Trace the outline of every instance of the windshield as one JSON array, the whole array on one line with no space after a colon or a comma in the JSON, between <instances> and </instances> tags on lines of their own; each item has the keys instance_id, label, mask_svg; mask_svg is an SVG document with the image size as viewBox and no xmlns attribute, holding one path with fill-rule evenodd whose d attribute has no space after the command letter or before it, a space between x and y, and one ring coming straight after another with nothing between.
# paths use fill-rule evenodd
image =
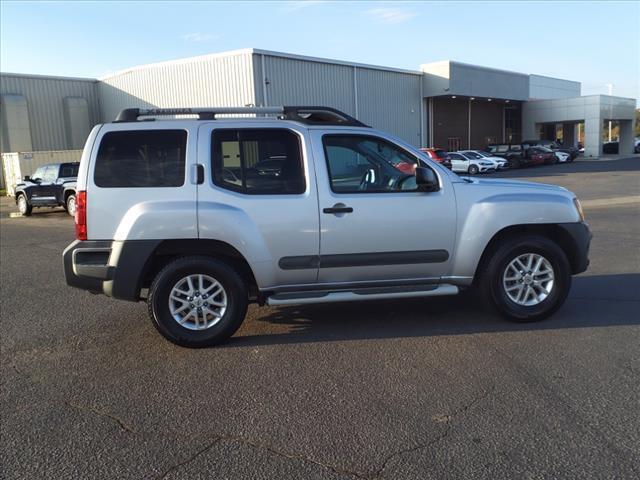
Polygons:
<instances>
[{"instance_id":1,"label":"windshield","mask_svg":"<svg viewBox=\"0 0 640 480\"><path fill-rule=\"evenodd\" d=\"M479 159L483 159L483 156L478 154L478 153L470 151L465 151L467 152L463 152L463 154L466 158L471 159L477 160Z\"/></svg>"}]
</instances>

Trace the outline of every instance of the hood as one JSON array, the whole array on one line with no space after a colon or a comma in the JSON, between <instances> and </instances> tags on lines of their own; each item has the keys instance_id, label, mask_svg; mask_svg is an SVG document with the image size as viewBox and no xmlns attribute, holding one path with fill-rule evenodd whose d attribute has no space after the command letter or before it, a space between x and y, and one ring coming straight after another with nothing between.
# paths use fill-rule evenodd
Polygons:
<instances>
[{"instance_id":1,"label":"hood","mask_svg":"<svg viewBox=\"0 0 640 480\"><path fill-rule=\"evenodd\" d=\"M464 181L478 186L498 189L507 188L511 188L523 190L524 189L535 189L539 191L545 191L561 193L571 193L563 187L555 185L533 182L516 180L494 179L483 179L464 177L460 177Z\"/></svg>"}]
</instances>

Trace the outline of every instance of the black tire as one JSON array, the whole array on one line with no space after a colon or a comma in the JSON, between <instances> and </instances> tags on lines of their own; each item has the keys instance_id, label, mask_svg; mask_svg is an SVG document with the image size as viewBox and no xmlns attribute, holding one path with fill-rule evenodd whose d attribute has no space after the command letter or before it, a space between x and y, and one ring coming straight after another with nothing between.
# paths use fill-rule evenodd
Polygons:
<instances>
[{"instance_id":1,"label":"black tire","mask_svg":"<svg viewBox=\"0 0 640 480\"><path fill-rule=\"evenodd\" d=\"M28 200L24 194L19 194L17 199L17 203L19 211L23 216L29 216L32 214L33 206L29 204Z\"/></svg>"},{"instance_id":2,"label":"black tire","mask_svg":"<svg viewBox=\"0 0 640 480\"><path fill-rule=\"evenodd\" d=\"M544 237L535 235L514 237L498 247L484 264L479 279L479 284L483 300L511 321L524 323L537 321L549 317L561 307L567 296L571 286L571 268L568 260L562 249L554 242ZM511 261L519 256L528 253L540 254L548 260L554 271L554 283L550 293L546 298L536 305L528 306L521 305L510 299L503 285L503 274Z\"/></svg>"},{"instance_id":3,"label":"black tire","mask_svg":"<svg viewBox=\"0 0 640 480\"><path fill-rule=\"evenodd\" d=\"M147 302L149 315L158 331L166 338L177 345L194 348L211 346L222 343L234 334L240 326L246 314L248 303L247 287L241 276L226 263L209 257L199 256L177 258L164 267L156 276L151 285ZM227 294L227 305L226 310L219 321L207 329L199 330L191 330L179 324L172 315L169 308L169 296L175 284L185 277L194 274L202 274L211 276L221 284Z\"/></svg>"},{"instance_id":4,"label":"black tire","mask_svg":"<svg viewBox=\"0 0 640 480\"><path fill-rule=\"evenodd\" d=\"M509 159L509 162L510 168L517 169L522 167L520 159L516 157L513 157Z\"/></svg>"},{"instance_id":5,"label":"black tire","mask_svg":"<svg viewBox=\"0 0 640 480\"><path fill-rule=\"evenodd\" d=\"M70 194L66 199L64 207L67 212L70 216L75 217L76 199L75 194Z\"/></svg>"},{"instance_id":6,"label":"black tire","mask_svg":"<svg viewBox=\"0 0 640 480\"><path fill-rule=\"evenodd\" d=\"M479 173L479 167L476 165L473 164L468 167L468 173L471 175L475 175Z\"/></svg>"}]
</instances>

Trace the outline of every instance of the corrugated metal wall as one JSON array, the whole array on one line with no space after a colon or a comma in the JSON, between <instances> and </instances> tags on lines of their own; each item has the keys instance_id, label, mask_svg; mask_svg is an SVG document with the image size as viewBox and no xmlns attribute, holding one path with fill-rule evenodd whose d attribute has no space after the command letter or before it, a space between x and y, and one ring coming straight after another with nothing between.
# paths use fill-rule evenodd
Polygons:
<instances>
[{"instance_id":1,"label":"corrugated metal wall","mask_svg":"<svg viewBox=\"0 0 640 480\"><path fill-rule=\"evenodd\" d=\"M251 53L239 53L234 55L200 57L187 61L168 62L138 68L101 80L98 86L102 108L102 120L106 122L114 119L121 109L133 107L153 107L162 108L224 106L242 106L256 103L254 92Z\"/></svg>"},{"instance_id":2,"label":"corrugated metal wall","mask_svg":"<svg viewBox=\"0 0 640 480\"><path fill-rule=\"evenodd\" d=\"M422 75L294 58L290 58L256 53L254 57L254 80L256 84L256 97L258 104L271 106L288 105L318 105L334 107L356 117L369 125L392 133L417 146L421 145L421 127L420 112L422 101L420 93Z\"/></svg>"},{"instance_id":3,"label":"corrugated metal wall","mask_svg":"<svg viewBox=\"0 0 640 480\"><path fill-rule=\"evenodd\" d=\"M26 98L28 107L32 144L34 150L62 150L74 147L68 144L68 136L65 130L64 113L64 98L69 97L80 97L86 99L89 107L90 127L99 122L100 116L97 89L97 82L93 80L73 79L13 74L4 74L0 75L0 94L11 94L20 95ZM6 144L3 140L3 149Z\"/></svg>"}]
</instances>

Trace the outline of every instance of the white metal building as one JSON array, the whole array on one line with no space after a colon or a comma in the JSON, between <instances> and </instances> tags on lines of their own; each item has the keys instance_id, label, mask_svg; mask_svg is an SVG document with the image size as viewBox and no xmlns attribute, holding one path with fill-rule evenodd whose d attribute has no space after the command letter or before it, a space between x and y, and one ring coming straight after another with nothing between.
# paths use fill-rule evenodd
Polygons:
<instances>
[{"instance_id":1,"label":"white metal building","mask_svg":"<svg viewBox=\"0 0 640 480\"><path fill-rule=\"evenodd\" d=\"M617 97L601 97L601 105L614 102L617 108L565 109L558 107L569 102L590 102L589 97L580 97L580 83L536 75L530 75L449 61L421 65L420 70L406 70L252 49L240 50L134 67L100 79L81 79L0 73L1 113L1 148L3 152L73 149L80 148L89 130L95 123L112 121L121 109L132 107L187 107L265 105L323 105L340 109L366 123L394 134L417 146L437 146L447 148L481 148L492 142L516 142L526 137L542 135L544 125L564 124L568 134L563 137L565 143L574 143L576 139L574 125L580 121L586 123L586 156L598 156L602 151L601 128L605 120L618 120L621 126L620 153L631 153L635 100Z\"/></svg>"}]
</instances>

